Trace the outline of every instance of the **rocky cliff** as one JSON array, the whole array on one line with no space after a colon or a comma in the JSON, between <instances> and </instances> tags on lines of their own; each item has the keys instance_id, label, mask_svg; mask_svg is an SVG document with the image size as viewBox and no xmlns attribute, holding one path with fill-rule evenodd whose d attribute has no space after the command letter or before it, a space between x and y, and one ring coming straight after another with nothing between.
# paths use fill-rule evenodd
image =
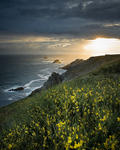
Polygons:
<instances>
[{"instance_id":1,"label":"rocky cliff","mask_svg":"<svg viewBox=\"0 0 120 150\"><path fill-rule=\"evenodd\" d=\"M61 83L62 82L73 79L79 76L83 76L87 74L95 71L101 69L99 68L104 68L104 66L111 64L115 64L117 61L117 66L120 65L120 55L104 55L106 56L101 56L91 57L88 59L87 60L77 59L71 63L63 67L62 69L64 69L67 71L61 75L60 75L57 73L53 72L51 76L49 78L44 84L43 87L34 91L33 92L32 94L40 91L44 89L47 89L53 87L53 86ZM115 66L114 67L115 69Z\"/></svg>"}]
</instances>

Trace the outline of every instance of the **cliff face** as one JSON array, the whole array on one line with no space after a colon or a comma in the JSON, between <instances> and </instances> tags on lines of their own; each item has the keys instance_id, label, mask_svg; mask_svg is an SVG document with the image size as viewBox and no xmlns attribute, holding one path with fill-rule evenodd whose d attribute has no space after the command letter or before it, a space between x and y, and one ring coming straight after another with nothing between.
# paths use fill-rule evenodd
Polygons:
<instances>
[{"instance_id":1,"label":"cliff face","mask_svg":"<svg viewBox=\"0 0 120 150\"><path fill-rule=\"evenodd\" d=\"M117 71L119 74L120 59L120 55L104 55L106 56L101 56L91 57L88 59L87 60L77 59L71 63L63 67L62 69L64 69L67 71L61 75L60 75L57 73L53 72L51 76L49 78L44 84L43 87L32 92L34 93L31 94L38 92L42 91L41 90L50 88L54 86L55 85L62 83L62 82L70 80L80 76L83 76L89 73L93 72L95 74L93 75L101 73L101 71L112 73L113 72L115 73ZM107 70L105 69L106 67L107 69ZM108 70L109 67L109 72ZM116 67L116 70L115 69Z\"/></svg>"},{"instance_id":2,"label":"cliff face","mask_svg":"<svg viewBox=\"0 0 120 150\"><path fill-rule=\"evenodd\" d=\"M42 88L45 89L47 89L62 82L63 81L63 77L57 73L55 72L53 72L51 76L49 78L44 84Z\"/></svg>"},{"instance_id":3,"label":"cliff face","mask_svg":"<svg viewBox=\"0 0 120 150\"><path fill-rule=\"evenodd\" d=\"M69 80L75 78L75 77L85 75L96 70L97 69L101 68L103 66L119 60L120 60L120 55L104 55L106 56L102 56L90 57L89 59L85 60L78 59L73 62L72 63L67 65L62 68L67 70L63 75L64 80Z\"/></svg>"},{"instance_id":4,"label":"cliff face","mask_svg":"<svg viewBox=\"0 0 120 150\"><path fill-rule=\"evenodd\" d=\"M34 91L33 91L31 95L32 95L38 92L41 92L41 90L49 89L50 88L61 83L62 83L63 79L64 80L63 76L58 74L59 73L53 72L51 75L41 88L37 89Z\"/></svg>"}]
</instances>

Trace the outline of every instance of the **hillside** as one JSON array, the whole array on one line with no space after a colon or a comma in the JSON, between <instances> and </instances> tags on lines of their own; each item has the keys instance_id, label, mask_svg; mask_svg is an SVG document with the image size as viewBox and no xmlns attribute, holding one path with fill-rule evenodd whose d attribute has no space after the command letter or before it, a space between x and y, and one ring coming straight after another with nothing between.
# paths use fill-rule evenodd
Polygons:
<instances>
[{"instance_id":1,"label":"hillside","mask_svg":"<svg viewBox=\"0 0 120 150\"><path fill-rule=\"evenodd\" d=\"M106 56L93 57L87 60L77 60L77 63L75 62L65 67L67 71L63 76L65 81L46 90L45 89L35 93L32 95L22 100L16 102L0 109L0 132L1 130L0 139L0 146L1 150L5 150L9 149L14 150L23 150L21 149L30 150L42 150L40 149L51 150L77 149L84 150L118 150L120 143L119 139L120 137L120 70L120 55L116 55L112 56L108 55ZM73 79L69 81L68 79Z\"/></svg>"},{"instance_id":2,"label":"hillside","mask_svg":"<svg viewBox=\"0 0 120 150\"><path fill-rule=\"evenodd\" d=\"M110 64L111 62L111 64L115 62L120 61L120 55L104 55L106 56L102 56L90 57L89 59L85 60L78 59L73 62L72 63L67 65L62 68L67 70L67 72L63 74L65 80L73 79L74 78L78 76L82 76L86 74L96 70L97 69L99 69L105 65Z\"/></svg>"}]
</instances>

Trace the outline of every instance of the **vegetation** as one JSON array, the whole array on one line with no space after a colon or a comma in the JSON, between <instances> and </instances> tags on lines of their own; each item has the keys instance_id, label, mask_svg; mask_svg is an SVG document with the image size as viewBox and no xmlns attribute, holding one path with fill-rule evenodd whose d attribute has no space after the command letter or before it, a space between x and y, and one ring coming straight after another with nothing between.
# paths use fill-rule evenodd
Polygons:
<instances>
[{"instance_id":1,"label":"vegetation","mask_svg":"<svg viewBox=\"0 0 120 150\"><path fill-rule=\"evenodd\" d=\"M120 72L120 58L118 59L113 61L113 59L111 62L107 63L103 63L103 65L99 68L96 69L93 73L94 75L103 74L115 74L115 73L119 74Z\"/></svg>"},{"instance_id":2,"label":"vegetation","mask_svg":"<svg viewBox=\"0 0 120 150\"><path fill-rule=\"evenodd\" d=\"M88 150L118 150L120 145L120 80L120 75L116 73L107 75L101 74L95 74L97 75L90 74L84 77L80 77L75 79L71 81L65 82L48 90L43 91L25 99L12 104L6 107L0 108L0 118L1 126L0 144L1 150L5 150L9 149L14 150L35 150L39 149L52 150L65 150L73 149Z\"/></svg>"}]
</instances>

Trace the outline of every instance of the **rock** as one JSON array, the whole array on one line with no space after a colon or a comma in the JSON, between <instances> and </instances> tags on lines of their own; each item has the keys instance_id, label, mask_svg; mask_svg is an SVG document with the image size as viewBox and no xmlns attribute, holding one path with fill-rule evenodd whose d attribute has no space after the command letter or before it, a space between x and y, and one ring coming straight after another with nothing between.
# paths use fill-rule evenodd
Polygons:
<instances>
[{"instance_id":1,"label":"rock","mask_svg":"<svg viewBox=\"0 0 120 150\"><path fill-rule=\"evenodd\" d=\"M58 74L59 73L53 72L49 78L44 84L42 87L35 90L30 94L30 96L36 94L34 93L41 92L43 90L45 90L52 87L52 86L56 85L60 83L64 80L63 76Z\"/></svg>"},{"instance_id":2,"label":"rock","mask_svg":"<svg viewBox=\"0 0 120 150\"><path fill-rule=\"evenodd\" d=\"M37 93L40 93L42 91L43 87L39 88L33 91L32 92L29 96L33 95Z\"/></svg>"},{"instance_id":3,"label":"rock","mask_svg":"<svg viewBox=\"0 0 120 150\"><path fill-rule=\"evenodd\" d=\"M58 64L62 62L58 59L57 59L52 62L54 63L58 63Z\"/></svg>"},{"instance_id":4,"label":"rock","mask_svg":"<svg viewBox=\"0 0 120 150\"><path fill-rule=\"evenodd\" d=\"M24 87L19 87L17 88L8 90L11 91L20 91L24 90Z\"/></svg>"},{"instance_id":5,"label":"rock","mask_svg":"<svg viewBox=\"0 0 120 150\"><path fill-rule=\"evenodd\" d=\"M44 59L48 59L48 57L46 56L44 56Z\"/></svg>"},{"instance_id":6,"label":"rock","mask_svg":"<svg viewBox=\"0 0 120 150\"><path fill-rule=\"evenodd\" d=\"M83 59L76 59L76 60L69 64L63 67L62 68L62 69L66 69L67 70L71 68L73 68L80 64L80 63L84 61Z\"/></svg>"},{"instance_id":7,"label":"rock","mask_svg":"<svg viewBox=\"0 0 120 150\"><path fill-rule=\"evenodd\" d=\"M62 76L55 72L52 73L52 74L46 82L44 83L43 88L46 89L58 84L62 82L63 80Z\"/></svg>"}]
</instances>

